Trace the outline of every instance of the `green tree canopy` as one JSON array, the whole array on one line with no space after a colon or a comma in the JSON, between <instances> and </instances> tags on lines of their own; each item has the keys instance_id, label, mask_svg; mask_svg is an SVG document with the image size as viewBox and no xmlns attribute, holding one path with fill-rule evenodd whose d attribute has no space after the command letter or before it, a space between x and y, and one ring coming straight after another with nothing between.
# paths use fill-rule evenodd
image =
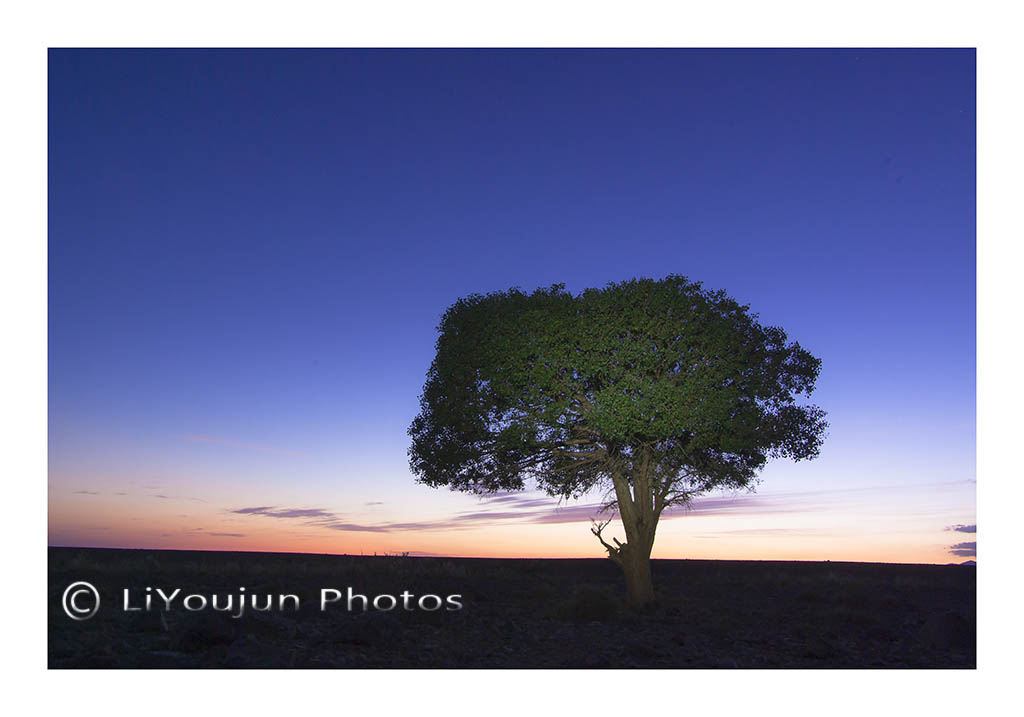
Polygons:
<instances>
[{"instance_id":1,"label":"green tree canopy","mask_svg":"<svg viewBox=\"0 0 1024 717\"><path fill-rule=\"evenodd\" d=\"M561 284L527 294L516 289L461 298L445 312L421 401L421 411L411 425L410 466L423 484L479 493L521 490L531 478L550 495L573 499L599 486L611 489L627 535L627 543L606 544L598 527L594 531L614 561L623 566L633 600L642 603L652 599L648 564L657 521L664 509L715 488L748 488L769 457L804 459L818 455L826 426L822 409L797 403L798 396L811 394L822 363L776 327L761 326L753 313L720 291L709 291L679 275L660 280L636 279L572 295Z\"/></svg>"}]
</instances>

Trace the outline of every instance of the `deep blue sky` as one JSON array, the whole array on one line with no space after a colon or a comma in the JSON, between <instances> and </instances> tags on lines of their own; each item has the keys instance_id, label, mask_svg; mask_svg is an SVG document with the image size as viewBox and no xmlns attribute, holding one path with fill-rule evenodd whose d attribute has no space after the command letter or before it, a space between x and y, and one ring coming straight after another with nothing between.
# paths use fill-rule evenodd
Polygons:
<instances>
[{"instance_id":1,"label":"deep blue sky","mask_svg":"<svg viewBox=\"0 0 1024 717\"><path fill-rule=\"evenodd\" d=\"M222 480L269 491L287 475L297 500L318 504L340 490L419 495L405 468L406 427L414 416L442 310L463 294L564 282L572 291L637 276L685 275L728 291L824 360L815 401L829 412L833 433L820 458L790 486L830 483L859 487L973 479L975 332L975 60L974 51L57 51L49 53L49 307L51 484L80 490L142 472L173 481ZM185 455L189 435L267 448L262 452ZM300 468L266 466L272 451L294 451L308 458Z\"/></svg>"}]
</instances>

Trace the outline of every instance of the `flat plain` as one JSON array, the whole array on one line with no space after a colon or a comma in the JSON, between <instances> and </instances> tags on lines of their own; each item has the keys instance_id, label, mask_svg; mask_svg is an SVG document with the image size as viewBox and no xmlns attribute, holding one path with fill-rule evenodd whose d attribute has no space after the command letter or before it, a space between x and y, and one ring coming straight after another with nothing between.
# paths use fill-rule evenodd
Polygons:
<instances>
[{"instance_id":1,"label":"flat plain","mask_svg":"<svg viewBox=\"0 0 1024 717\"><path fill-rule=\"evenodd\" d=\"M655 560L652 570L659 603L640 613L628 608L620 570L606 559L492 559L225 552L49 548L49 668L975 668L976 658L976 568L969 566L818 562ZM67 586L85 580L98 589L101 606L90 620L72 620L61 603ZM397 605L389 610L346 608L348 589L372 601L377 595L394 595ZM432 597L418 605L424 595L459 596L460 610L448 602L438 609ZM185 610L183 598L195 594L207 599L207 609ZM321 590L336 590L341 598L321 608ZM231 595L232 611L214 612L209 604L215 594L222 609ZM168 611L156 588L168 595L180 588ZM242 594L247 596L247 610L235 618ZM264 606L269 595L273 609L259 612L250 605ZM295 595L279 608L277 595ZM382 597L378 606L388 608L392 600Z\"/></svg>"}]
</instances>

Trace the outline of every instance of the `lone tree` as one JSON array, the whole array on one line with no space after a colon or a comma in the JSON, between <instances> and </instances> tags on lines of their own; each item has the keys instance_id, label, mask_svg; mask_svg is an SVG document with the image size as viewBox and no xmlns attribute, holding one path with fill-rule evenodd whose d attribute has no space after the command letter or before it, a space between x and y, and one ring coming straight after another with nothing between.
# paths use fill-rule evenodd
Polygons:
<instances>
[{"instance_id":1,"label":"lone tree","mask_svg":"<svg viewBox=\"0 0 1024 717\"><path fill-rule=\"evenodd\" d=\"M607 488L607 508L617 508L627 541L609 544L601 535L608 522L594 523L592 532L623 571L631 603L640 607L654 600L649 563L658 519L668 506L689 504L695 496L715 488L750 488L769 457L812 458L817 455L827 426L822 409L796 403L797 396L812 392L821 362L775 327L760 326L755 315L721 291L709 291L683 277L672 275L662 280L636 279L572 295L560 284L525 295L517 289L462 298L448 309L440 322L436 351L420 401L422 410L410 426L410 467L421 483L483 494L523 489L529 477L551 496L574 499L595 488Z\"/></svg>"}]
</instances>

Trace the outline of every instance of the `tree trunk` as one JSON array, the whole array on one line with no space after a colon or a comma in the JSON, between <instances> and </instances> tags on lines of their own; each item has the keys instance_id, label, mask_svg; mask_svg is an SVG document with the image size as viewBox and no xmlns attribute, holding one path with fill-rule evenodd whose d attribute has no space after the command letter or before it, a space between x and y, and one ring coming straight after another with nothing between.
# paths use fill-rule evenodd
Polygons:
<instances>
[{"instance_id":1,"label":"tree trunk","mask_svg":"<svg viewBox=\"0 0 1024 717\"><path fill-rule=\"evenodd\" d=\"M618 543L618 549L605 545L613 559L623 570L630 604L636 608L643 608L655 600L650 568L650 560L658 517L654 511L645 453L644 469L634 475L635 484L632 493L626 478L620 473L613 474L613 482L620 516L627 539L625 543Z\"/></svg>"},{"instance_id":2,"label":"tree trunk","mask_svg":"<svg viewBox=\"0 0 1024 717\"><path fill-rule=\"evenodd\" d=\"M621 556L622 560L621 566L624 574L630 604L636 608L643 608L655 601L650 566L650 550L633 550L631 545L627 543Z\"/></svg>"}]
</instances>

